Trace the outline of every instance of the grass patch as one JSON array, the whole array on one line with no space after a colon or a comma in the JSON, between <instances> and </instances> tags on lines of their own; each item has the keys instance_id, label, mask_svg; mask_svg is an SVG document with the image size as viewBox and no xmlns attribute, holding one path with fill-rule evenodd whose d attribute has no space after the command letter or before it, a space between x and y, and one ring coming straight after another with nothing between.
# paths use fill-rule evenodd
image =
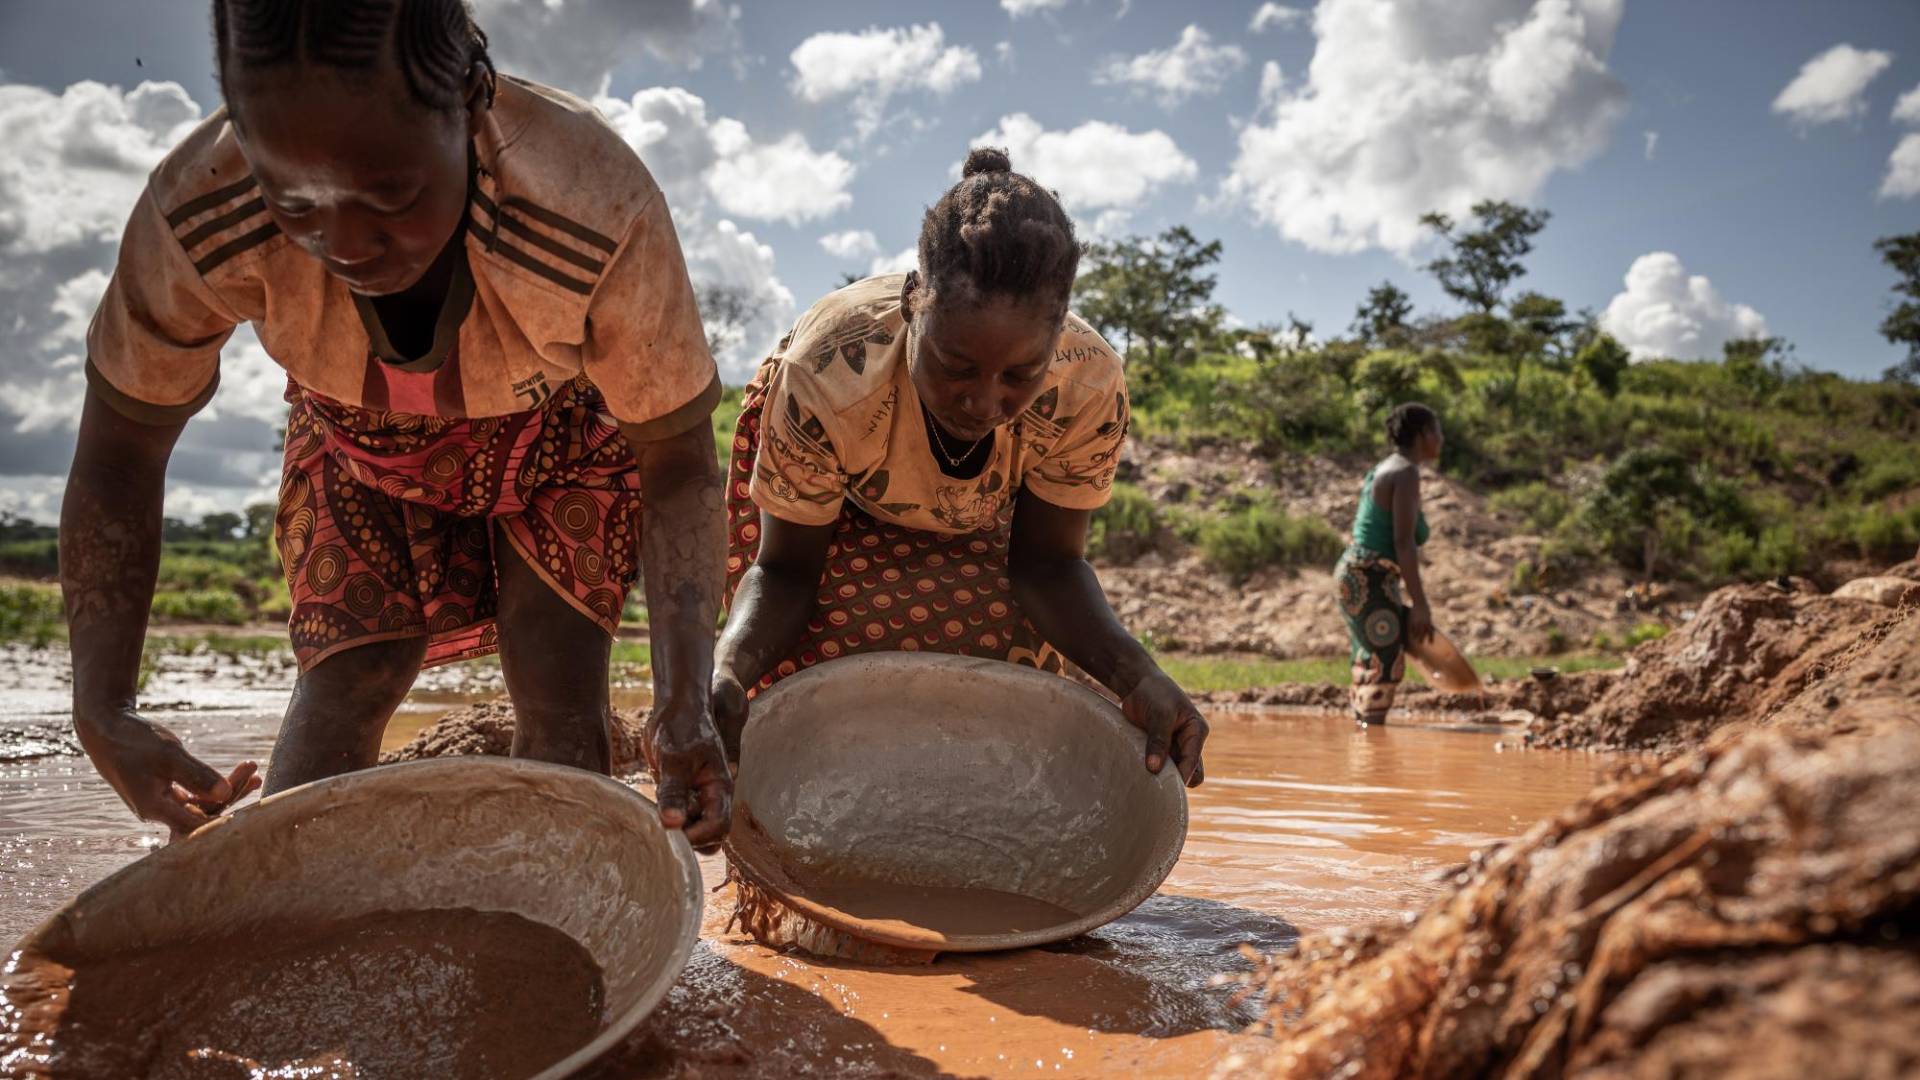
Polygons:
<instances>
[{"instance_id":1,"label":"grass patch","mask_svg":"<svg viewBox=\"0 0 1920 1080\"><path fill-rule=\"evenodd\" d=\"M44 646L66 637L63 602L59 587L55 585L23 582L0 585L0 642L23 642L36 646Z\"/></svg>"},{"instance_id":2,"label":"grass patch","mask_svg":"<svg viewBox=\"0 0 1920 1080\"><path fill-rule=\"evenodd\" d=\"M1299 683L1326 683L1343 686L1350 684L1350 663L1346 657L1321 657L1284 660L1190 655L1158 656L1158 665L1188 693L1237 690ZM1618 668L1623 662L1621 657L1609 654L1544 657L1474 657L1471 662L1483 678L1513 679L1527 675L1534 667L1553 667L1564 673ZM1409 664L1406 680L1412 684L1425 684L1418 671Z\"/></svg>"}]
</instances>

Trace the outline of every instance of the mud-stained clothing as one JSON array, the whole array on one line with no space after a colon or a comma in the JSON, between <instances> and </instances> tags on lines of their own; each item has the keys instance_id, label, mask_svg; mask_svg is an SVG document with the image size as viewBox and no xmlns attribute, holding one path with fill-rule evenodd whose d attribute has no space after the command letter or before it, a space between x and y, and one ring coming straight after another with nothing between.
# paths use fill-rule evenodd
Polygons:
<instances>
[{"instance_id":1,"label":"mud-stained clothing","mask_svg":"<svg viewBox=\"0 0 1920 1080\"><path fill-rule=\"evenodd\" d=\"M1394 557L1394 524L1392 511L1379 506L1372 493L1377 466L1363 480L1353 528L1353 541L1337 562L1334 574L1340 609L1349 634L1351 667L1351 703L1356 720L1367 723L1384 723L1405 675L1407 618L1411 610L1406 598L1401 569ZM1415 545L1425 545L1430 533L1423 511L1415 523Z\"/></svg>"},{"instance_id":2,"label":"mud-stained clothing","mask_svg":"<svg viewBox=\"0 0 1920 1080\"><path fill-rule=\"evenodd\" d=\"M490 651L494 644L494 519L550 588L611 632L639 562L638 467L620 432L625 423L651 439L679 434L705 421L721 392L681 250L661 191L627 144L588 104L558 91L504 76L473 143L466 219L454 242L452 281L425 353L401 355L372 303L332 276L275 225L223 108L201 123L155 168L128 224L116 268L88 334L87 378L106 403L136 421L177 424L205 405L217 389L221 350L239 323L250 323L268 355L288 373L290 405L279 515L279 543L294 602L290 631L303 669L354 643L427 634L429 664Z\"/></svg>"},{"instance_id":3,"label":"mud-stained clothing","mask_svg":"<svg viewBox=\"0 0 1920 1080\"><path fill-rule=\"evenodd\" d=\"M756 693L802 668L854 653L885 650L928 651L993 658L1064 673L1064 658L1043 640L1013 599L1007 561L1013 512L1022 487L1063 508L1094 509L1107 502L1129 420L1120 360L1095 332L1070 315L1041 395L1022 417L995 432L985 465L973 477L959 478L939 469L907 367L898 274L860 282L825 298L806 314L746 389L728 472L729 549L727 604L758 552L762 511L794 524L835 526L814 614L800 641L749 690Z\"/></svg>"},{"instance_id":4,"label":"mud-stained clothing","mask_svg":"<svg viewBox=\"0 0 1920 1080\"><path fill-rule=\"evenodd\" d=\"M293 603L289 632L302 671L343 649L375 641L426 636L426 667L492 653L498 647L495 530L552 590L610 635L617 629L627 594L638 578L642 507L639 476L631 450L597 389L577 376L537 409L501 417L455 419L353 408L289 384L290 414L275 536Z\"/></svg>"}]
</instances>

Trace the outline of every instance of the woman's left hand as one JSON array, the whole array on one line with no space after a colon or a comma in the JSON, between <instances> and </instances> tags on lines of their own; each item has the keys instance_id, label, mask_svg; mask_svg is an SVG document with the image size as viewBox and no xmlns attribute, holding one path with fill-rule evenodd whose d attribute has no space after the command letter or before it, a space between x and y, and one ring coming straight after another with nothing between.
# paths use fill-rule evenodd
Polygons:
<instances>
[{"instance_id":1,"label":"woman's left hand","mask_svg":"<svg viewBox=\"0 0 1920 1080\"><path fill-rule=\"evenodd\" d=\"M1122 701L1122 710L1128 720L1147 733L1145 768L1157 775L1170 754L1187 786L1196 787L1204 781L1202 749L1208 734L1208 725L1186 693L1165 673L1155 670L1134 687Z\"/></svg>"},{"instance_id":2,"label":"woman's left hand","mask_svg":"<svg viewBox=\"0 0 1920 1080\"><path fill-rule=\"evenodd\" d=\"M672 829L683 829L690 844L703 854L714 850L727 833L730 823L732 780L721 739L706 709L686 710L669 707L656 710L649 719L646 751L657 782L656 799L663 824Z\"/></svg>"}]
</instances>

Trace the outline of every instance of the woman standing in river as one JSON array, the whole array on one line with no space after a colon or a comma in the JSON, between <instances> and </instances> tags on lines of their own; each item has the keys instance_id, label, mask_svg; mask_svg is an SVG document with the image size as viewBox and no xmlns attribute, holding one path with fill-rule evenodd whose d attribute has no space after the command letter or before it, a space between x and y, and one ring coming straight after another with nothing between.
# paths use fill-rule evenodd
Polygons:
<instances>
[{"instance_id":1,"label":"woman standing in river","mask_svg":"<svg viewBox=\"0 0 1920 1080\"><path fill-rule=\"evenodd\" d=\"M1352 541L1336 565L1335 578L1340 606L1350 636L1352 668L1351 700L1356 723L1384 724L1404 675L1407 645L1428 639L1433 633L1432 616L1420 570L1419 549L1430 537L1420 495L1420 466L1437 462L1444 442L1439 417L1424 404L1404 403L1391 410L1385 428L1395 451L1365 474L1353 526Z\"/></svg>"},{"instance_id":2,"label":"woman standing in river","mask_svg":"<svg viewBox=\"0 0 1920 1080\"><path fill-rule=\"evenodd\" d=\"M185 422L215 394L221 345L245 321L288 375L289 416L275 536L294 603L290 631L300 672L265 782L270 791L374 764L385 724L423 667L498 650L517 718L515 755L607 771L610 635L643 564L650 606L656 703L647 749L659 775L662 819L704 846L725 832L729 782L708 707L712 626L723 582L724 518L708 417L720 390L667 206L644 165L588 105L553 89L496 75L464 0L398 0L340 5L314 0L216 0L213 23L225 105L156 167L128 225L117 268L89 332L88 389L59 534L71 639L76 729L94 764L138 815L187 833L258 783L251 762L222 777L136 711L136 677L157 567L165 465Z\"/></svg>"},{"instance_id":3,"label":"woman standing in river","mask_svg":"<svg viewBox=\"0 0 1920 1080\"><path fill-rule=\"evenodd\" d=\"M916 271L867 279L826 296L806 313L746 389L728 482L730 614L716 653L713 696L723 733L736 740L749 695L806 666L867 650L923 650L996 658L1060 672L1070 660L1120 697L1126 717L1147 732L1146 767L1157 772L1170 758L1188 784L1200 783L1206 725L1190 700L1118 623L1084 554L1090 515L1107 501L1129 418L1121 362L1096 332L1067 310L1080 252L1071 223L1053 194L1014 171L1001 150L975 149L960 179L923 217Z\"/></svg>"}]
</instances>

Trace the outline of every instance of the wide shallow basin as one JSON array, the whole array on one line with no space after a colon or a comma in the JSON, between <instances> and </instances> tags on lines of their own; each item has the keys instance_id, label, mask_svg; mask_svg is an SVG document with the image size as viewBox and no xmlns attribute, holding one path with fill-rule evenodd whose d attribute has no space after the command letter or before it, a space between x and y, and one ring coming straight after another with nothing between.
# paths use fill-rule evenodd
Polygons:
<instances>
[{"instance_id":1,"label":"wide shallow basin","mask_svg":"<svg viewBox=\"0 0 1920 1080\"><path fill-rule=\"evenodd\" d=\"M605 982L598 1034L536 1076L567 1076L622 1040L662 1000L685 966L698 934L703 897L698 865L682 834L662 827L653 804L624 784L581 770L518 760L471 757L390 765L292 789L215 822L185 841L158 850L80 893L14 947L76 963L204 939L232 940L259 929L449 909L511 914L565 933L590 953Z\"/></svg>"},{"instance_id":2,"label":"wide shallow basin","mask_svg":"<svg viewBox=\"0 0 1920 1080\"><path fill-rule=\"evenodd\" d=\"M1070 938L1122 916L1153 894L1179 858L1187 827L1185 791L1171 763L1156 776L1143 767L1145 738L1108 700L1065 678L997 661L911 653L886 653L835 660L784 679L755 701L743 737L728 855L741 878L810 921L866 941L901 950L984 951L1036 945Z\"/></svg>"}]
</instances>

